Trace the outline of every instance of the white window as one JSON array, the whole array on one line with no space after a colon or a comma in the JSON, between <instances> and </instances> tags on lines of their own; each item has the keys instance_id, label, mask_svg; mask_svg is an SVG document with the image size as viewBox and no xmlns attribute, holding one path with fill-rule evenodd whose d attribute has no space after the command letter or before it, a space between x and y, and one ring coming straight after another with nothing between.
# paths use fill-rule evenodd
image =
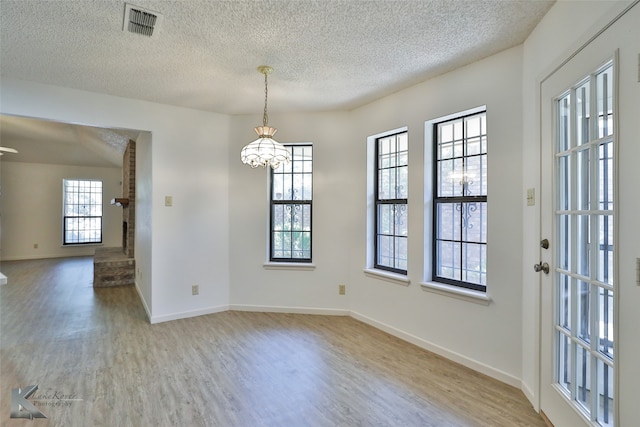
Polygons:
<instances>
[{"instance_id":1,"label":"white window","mask_svg":"<svg viewBox=\"0 0 640 427\"><path fill-rule=\"evenodd\" d=\"M63 245L80 244L89 244L102 243L102 181L94 180L63 179Z\"/></svg>"}]
</instances>

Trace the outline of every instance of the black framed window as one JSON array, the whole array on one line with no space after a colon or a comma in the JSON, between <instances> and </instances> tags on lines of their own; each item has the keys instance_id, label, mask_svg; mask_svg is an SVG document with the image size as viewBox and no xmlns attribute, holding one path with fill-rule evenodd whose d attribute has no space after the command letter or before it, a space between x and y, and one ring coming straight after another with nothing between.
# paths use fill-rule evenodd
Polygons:
<instances>
[{"instance_id":1,"label":"black framed window","mask_svg":"<svg viewBox=\"0 0 640 427\"><path fill-rule=\"evenodd\" d=\"M287 146L290 151L292 160L287 164L282 164L276 169L271 170L271 191L270 200L271 212L270 235L270 262L312 262L312 193L313 171L312 145L304 145L300 144Z\"/></svg>"},{"instance_id":2,"label":"black framed window","mask_svg":"<svg viewBox=\"0 0 640 427\"><path fill-rule=\"evenodd\" d=\"M63 245L80 244L89 244L102 243L102 201L103 185L102 181L94 180L63 179Z\"/></svg>"},{"instance_id":3,"label":"black framed window","mask_svg":"<svg viewBox=\"0 0 640 427\"><path fill-rule=\"evenodd\" d=\"M408 233L407 221L408 161L408 134L407 131L377 138L375 142L375 239L375 268L406 275L407 271Z\"/></svg>"},{"instance_id":4,"label":"black framed window","mask_svg":"<svg viewBox=\"0 0 640 427\"><path fill-rule=\"evenodd\" d=\"M486 111L472 114L437 123L433 127L434 154L433 229L433 249L432 280L475 290L486 292L487 224L487 148Z\"/></svg>"}]
</instances>

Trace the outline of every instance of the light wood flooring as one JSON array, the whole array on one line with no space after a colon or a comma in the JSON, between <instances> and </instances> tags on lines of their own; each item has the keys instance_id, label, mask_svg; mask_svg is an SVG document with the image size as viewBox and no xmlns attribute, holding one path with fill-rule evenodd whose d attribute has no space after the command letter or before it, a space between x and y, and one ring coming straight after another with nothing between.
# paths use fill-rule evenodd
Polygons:
<instances>
[{"instance_id":1,"label":"light wood flooring","mask_svg":"<svg viewBox=\"0 0 640 427\"><path fill-rule=\"evenodd\" d=\"M92 288L92 258L81 258L3 262L0 269L8 278L8 284L0 287L0 423L7 426L244 426L458 426L527 427L546 426L519 390L451 362L348 317L239 312L233 311L150 325L134 287ZM10 419L11 389L36 384L40 386L31 400L49 418L30 420Z\"/></svg>"}]
</instances>

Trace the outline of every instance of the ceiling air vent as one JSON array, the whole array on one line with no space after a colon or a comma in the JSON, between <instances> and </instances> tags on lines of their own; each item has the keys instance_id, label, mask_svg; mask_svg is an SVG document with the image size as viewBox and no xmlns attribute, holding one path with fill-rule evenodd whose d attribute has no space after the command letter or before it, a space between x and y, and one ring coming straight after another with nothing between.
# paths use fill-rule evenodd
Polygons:
<instances>
[{"instance_id":1,"label":"ceiling air vent","mask_svg":"<svg viewBox=\"0 0 640 427\"><path fill-rule=\"evenodd\" d=\"M158 31L163 19L162 15L156 12L133 5L129 4L125 4L125 9L123 27L123 31L127 31L149 37L153 37L157 36Z\"/></svg>"}]
</instances>

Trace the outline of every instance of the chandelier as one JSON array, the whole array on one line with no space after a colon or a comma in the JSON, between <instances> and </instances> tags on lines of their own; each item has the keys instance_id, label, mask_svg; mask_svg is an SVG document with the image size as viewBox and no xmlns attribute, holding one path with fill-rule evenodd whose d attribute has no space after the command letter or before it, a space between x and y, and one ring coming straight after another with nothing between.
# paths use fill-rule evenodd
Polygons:
<instances>
[{"instance_id":1,"label":"chandelier","mask_svg":"<svg viewBox=\"0 0 640 427\"><path fill-rule=\"evenodd\" d=\"M281 162L289 163L291 159L289 151L282 145L273 139L273 135L277 132L276 128L268 126L267 100L268 96L267 76L273 72L273 68L269 66L259 66L258 71L265 76L265 101L263 115L263 125L253 128L259 138L245 146L241 151L241 159L243 163L249 165L253 168L260 166L265 167L269 165L274 169L278 168Z\"/></svg>"}]
</instances>

